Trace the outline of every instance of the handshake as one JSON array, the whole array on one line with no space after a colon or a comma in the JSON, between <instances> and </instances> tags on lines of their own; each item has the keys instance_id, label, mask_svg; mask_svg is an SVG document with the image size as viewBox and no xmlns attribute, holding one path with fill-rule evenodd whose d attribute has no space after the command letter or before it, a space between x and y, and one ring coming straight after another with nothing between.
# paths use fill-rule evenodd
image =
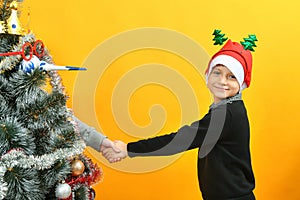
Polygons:
<instances>
[{"instance_id":1,"label":"handshake","mask_svg":"<svg viewBox=\"0 0 300 200\"><path fill-rule=\"evenodd\" d=\"M110 139L105 138L102 143L100 147L100 151L105 158L111 163L112 163L120 161L128 156L127 148L127 144L123 142L118 140L114 141L108 140Z\"/></svg>"}]
</instances>

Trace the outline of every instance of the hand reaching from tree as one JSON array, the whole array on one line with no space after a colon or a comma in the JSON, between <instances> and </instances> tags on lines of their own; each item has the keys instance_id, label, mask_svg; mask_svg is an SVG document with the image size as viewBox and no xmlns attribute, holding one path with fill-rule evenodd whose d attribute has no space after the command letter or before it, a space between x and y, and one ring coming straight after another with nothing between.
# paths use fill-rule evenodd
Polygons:
<instances>
[{"instance_id":1,"label":"hand reaching from tree","mask_svg":"<svg viewBox=\"0 0 300 200\"><path fill-rule=\"evenodd\" d=\"M113 152L116 153L120 153L121 151L115 144L114 142L107 138L105 138L102 143L100 147L100 151L105 158L110 162L116 162L122 160L120 159L116 159L118 158L109 160L104 156L104 154L102 153L107 152L108 149Z\"/></svg>"},{"instance_id":2,"label":"hand reaching from tree","mask_svg":"<svg viewBox=\"0 0 300 200\"><path fill-rule=\"evenodd\" d=\"M118 152L116 151L112 148L107 148L103 149L102 154L108 161L112 163L117 162L127 157L128 155L127 148L127 144L121 141L118 140L113 142L115 147L120 151Z\"/></svg>"}]
</instances>

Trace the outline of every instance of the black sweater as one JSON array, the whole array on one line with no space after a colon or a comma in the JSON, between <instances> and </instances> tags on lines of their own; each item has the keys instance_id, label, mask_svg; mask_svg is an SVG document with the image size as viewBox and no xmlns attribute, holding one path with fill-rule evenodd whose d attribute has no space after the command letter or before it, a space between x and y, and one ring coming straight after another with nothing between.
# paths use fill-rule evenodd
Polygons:
<instances>
[{"instance_id":1,"label":"black sweater","mask_svg":"<svg viewBox=\"0 0 300 200\"><path fill-rule=\"evenodd\" d=\"M198 157L198 177L200 188L204 200L254 200L255 198L252 191L255 184L251 163L249 145L249 124L246 110L242 100L238 100L212 108L209 111L202 119L193 123L189 126L185 126L179 129L177 133L173 133L145 140L129 143L127 147L129 157L142 156L157 156L170 155L185 151L190 149L199 148Z\"/></svg>"}]
</instances>

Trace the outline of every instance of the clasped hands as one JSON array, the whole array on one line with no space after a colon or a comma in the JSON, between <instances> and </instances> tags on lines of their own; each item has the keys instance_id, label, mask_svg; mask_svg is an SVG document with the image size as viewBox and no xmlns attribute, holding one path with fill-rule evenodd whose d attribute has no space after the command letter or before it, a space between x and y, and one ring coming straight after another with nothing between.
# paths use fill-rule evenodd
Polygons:
<instances>
[{"instance_id":1,"label":"clasped hands","mask_svg":"<svg viewBox=\"0 0 300 200\"><path fill-rule=\"evenodd\" d=\"M119 140L113 141L110 140L106 138L103 141L100 148L100 151L105 158L111 163L117 162L120 161L128 156L127 148L127 144Z\"/></svg>"}]
</instances>

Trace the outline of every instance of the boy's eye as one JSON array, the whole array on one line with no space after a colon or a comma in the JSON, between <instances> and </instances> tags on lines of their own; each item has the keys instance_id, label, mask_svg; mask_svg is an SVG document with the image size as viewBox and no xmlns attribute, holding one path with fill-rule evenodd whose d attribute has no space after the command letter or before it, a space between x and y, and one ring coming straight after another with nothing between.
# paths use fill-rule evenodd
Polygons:
<instances>
[{"instance_id":1,"label":"boy's eye","mask_svg":"<svg viewBox=\"0 0 300 200\"><path fill-rule=\"evenodd\" d=\"M231 79L235 79L237 78L233 75L232 75L227 76Z\"/></svg>"},{"instance_id":2,"label":"boy's eye","mask_svg":"<svg viewBox=\"0 0 300 200\"><path fill-rule=\"evenodd\" d=\"M215 71L212 72L213 74L218 75L220 74L220 72L215 70Z\"/></svg>"}]
</instances>

